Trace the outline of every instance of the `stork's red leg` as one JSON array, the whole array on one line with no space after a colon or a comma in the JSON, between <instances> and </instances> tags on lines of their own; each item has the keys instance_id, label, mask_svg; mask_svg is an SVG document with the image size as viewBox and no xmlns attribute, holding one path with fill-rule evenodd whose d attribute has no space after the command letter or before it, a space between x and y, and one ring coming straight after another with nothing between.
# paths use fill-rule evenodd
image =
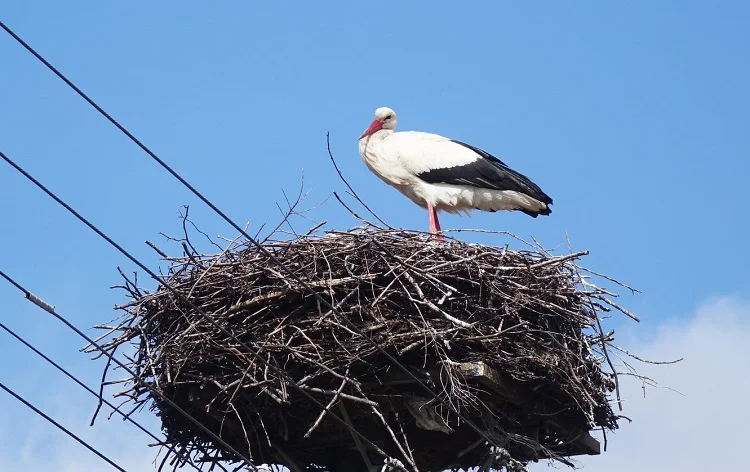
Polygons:
<instances>
[{"instance_id":1,"label":"stork's red leg","mask_svg":"<svg viewBox=\"0 0 750 472\"><path fill-rule=\"evenodd\" d=\"M429 232L432 234L432 239L443 240L444 238L442 234L438 234L441 229L438 219L437 213L435 207L428 203Z\"/></svg>"}]
</instances>

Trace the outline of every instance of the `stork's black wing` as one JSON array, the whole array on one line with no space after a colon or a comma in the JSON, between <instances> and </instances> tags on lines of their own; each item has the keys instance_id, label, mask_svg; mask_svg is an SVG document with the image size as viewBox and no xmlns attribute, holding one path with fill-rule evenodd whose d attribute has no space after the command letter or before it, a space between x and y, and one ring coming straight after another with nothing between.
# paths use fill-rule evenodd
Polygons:
<instances>
[{"instance_id":1,"label":"stork's black wing","mask_svg":"<svg viewBox=\"0 0 750 472\"><path fill-rule=\"evenodd\" d=\"M483 150L459 141L451 140L452 142L470 149L480 156L477 160L468 164L452 167L437 168L418 174L419 178L429 183L441 183L457 185L465 185L503 191L516 191L549 205L553 203L553 199L543 192L541 188L524 175L510 168L500 160Z\"/></svg>"}]
</instances>

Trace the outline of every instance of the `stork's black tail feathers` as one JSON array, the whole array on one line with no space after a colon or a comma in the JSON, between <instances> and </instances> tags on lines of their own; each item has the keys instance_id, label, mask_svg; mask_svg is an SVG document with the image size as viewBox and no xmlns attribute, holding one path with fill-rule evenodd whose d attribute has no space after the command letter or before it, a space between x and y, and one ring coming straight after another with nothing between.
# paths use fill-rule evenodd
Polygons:
<instances>
[{"instance_id":1,"label":"stork's black tail feathers","mask_svg":"<svg viewBox=\"0 0 750 472\"><path fill-rule=\"evenodd\" d=\"M483 159L474 164L475 171L478 175L475 181L465 181L459 183L470 184L503 190L512 190L526 195L544 204L546 208L536 211L520 208L517 210L535 218L539 215L547 215L551 214L550 206L553 202L552 198L548 195L536 184L527 177L519 172L512 169L503 162L491 154L481 149L457 140L451 140L455 143L468 148L480 155Z\"/></svg>"},{"instance_id":2,"label":"stork's black tail feathers","mask_svg":"<svg viewBox=\"0 0 750 472\"><path fill-rule=\"evenodd\" d=\"M551 214L551 207L550 209L548 205L544 210L537 211L533 211L525 209L518 208L517 211L520 211L534 218L535 218L540 215L544 215L545 216ZM493 213L497 211L495 210L482 210L485 211ZM483 209L477 208L475 209L479 210Z\"/></svg>"},{"instance_id":3,"label":"stork's black tail feathers","mask_svg":"<svg viewBox=\"0 0 750 472\"><path fill-rule=\"evenodd\" d=\"M548 205L544 210L536 211L537 212L524 209L520 209L518 210L530 216L535 218L540 215L549 215L551 214L551 210Z\"/></svg>"}]
</instances>

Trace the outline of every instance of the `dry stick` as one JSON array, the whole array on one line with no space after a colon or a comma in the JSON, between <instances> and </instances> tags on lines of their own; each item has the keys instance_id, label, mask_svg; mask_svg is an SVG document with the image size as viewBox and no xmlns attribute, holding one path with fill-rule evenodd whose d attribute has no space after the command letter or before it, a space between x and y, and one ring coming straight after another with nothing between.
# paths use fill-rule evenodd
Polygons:
<instances>
[{"instance_id":1,"label":"dry stick","mask_svg":"<svg viewBox=\"0 0 750 472\"><path fill-rule=\"evenodd\" d=\"M163 390L159 382L159 377L157 376L153 362L149 362L149 366L157 389ZM155 358L151 352L150 348L148 343L144 343L145 348L149 358L153 359ZM142 328L138 327L138 330L141 334L143 340L145 337L145 333Z\"/></svg>"},{"instance_id":2,"label":"dry stick","mask_svg":"<svg viewBox=\"0 0 750 472\"><path fill-rule=\"evenodd\" d=\"M91 428L94 424L96 418L100 411L104 401L103 394L104 396L104 383L106 379L106 375L108 371L111 364L111 359L107 359L100 383L100 387L99 392L97 405L91 419L90 424Z\"/></svg>"},{"instance_id":3,"label":"dry stick","mask_svg":"<svg viewBox=\"0 0 750 472\"><path fill-rule=\"evenodd\" d=\"M308 391L327 395L336 396L358 403L371 407L376 407L379 405L377 403L371 400L365 399L341 392L331 390L327 390L316 387L311 387L302 385L300 388Z\"/></svg>"},{"instance_id":4,"label":"dry stick","mask_svg":"<svg viewBox=\"0 0 750 472\"><path fill-rule=\"evenodd\" d=\"M400 273L396 274L396 269L389 264L389 271L383 276L386 277L391 274L395 274L391 281L389 283L381 292L378 296L369 306L375 307L382 298L388 293L390 289L399 279L408 268L402 267ZM411 258L420 256L420 251L416 251L415 253L411 255L405 260L403 262L402 266L406 265Z\"/></svg>"},{"instance_id":5,"label":"dry stick","mask_svg":"<svg viewBox=\"0 0 750 472\"><path fill-rule=\"evenodd\" d=\"M600 346L601 344L604 356L613 374L615 385L616 397L619 410L622 411L622 402L620 394L619 377L615 368L610 358L607 348L607 343L602 336ZM597 327L600 334L604 332L603 328L595 307L590 297L586 298L592 310L592 314L596 322ZM596 288L596 286L590 284L584 280L577 266L573 266L579 281L583 284ZM634 320L639 321L637 317L630 315ZM568 238L568 246L571 248L570 240Z\"/></svg>"},{"instance_id":6,"label":"dry stick","mask_svg":"<svg viewBox=\"0 0 750 472\"><path fill-rule=\"evenodd\" d=\"M272 236L278 232L283 225L287 223L289 219L296 211L297 206L300 204L302 191L304 184L304 178L303 176L300 191L297 199L293 205L289 205L289 209L286 213L282 212L283 216L281 220L267 235L264 239L259 242L262 244L266 243ZM256 239L260 233L260 229L256 235Z\"/></svg>"},{"instance_id":7,"label":"dry stick","mask_svg":"<svg viewBox=\"0 0 750 472\"><path fill-rule=\"evenodd\" d=\"M237 417L239 423L244 435L248 450L248 451L252 451L252 445L243 421L241 416L237 410L235 405L233 403L229 405L234 412ZM222 419L222 427L224 422L224 419Z\"/></svg>"},{"instance_id":8,"label":"dry stick","mask_svg":"<svg viewBox=\"0 0 750 472\"><path fill-rule=\"evenodd\" d=\"M490 254L490 251L486 251L462 258L444 262L442 262L432 266L426 267L422 269L425 273L429 273L445 267L456 265L462 263L470 262L475 260L486 256ZM512 270L520 268L521 267L498 267L497 270Z\"/></svg>"},{"instance_id":9,"label":"dry stick","mask_svg":"<svg viewBox=\"0 0 750 472\"><path fill-rule=\"evenodd\" d=\"M600 273L586 268L584 267L580 267L580 271L581 270L610 281L618 285L631 291L631 293L641 293L641 291L619 281L618 280Z\"/></svg>"},{"instance_id":10,"label":"dry stick","mask_svg":"<svg viewBox=\"0 0 750 472\"><path fill-rule=\"evenodd\" d=\"M320 414L314 423L303 436L304 438L308 438L321 422L324 417L328 411L338 400L340 395L347 384L348 378L345 378L342 382L341 385L334 396L330 401L326 407ZM346 376L348 377L349 369L347 369Z\"/></svg>"},{"instance_id":11,"label":"dry stick","mask_svg":"<svg viewBox=\"0 0 750 472\"><path fill-rule=\"evenodd\" d=\"M263 303L284 297L292 293L299 293L298 287L288 286L283 290L275 291L266 293L238 303L232 306L228 309L227 313L231 314L259 303ZM329 288L355 281L360 282L368 279L372 279L381 275L377 273L361 277L362 278L349 277L327 280L322 280L318 282L309 282L309 286L315 288L321 288L325 287Z\"/></svg>"},{"instance_id":12,"label":"dry stick","mask_svg":"<svg viewBox=\"0 0 750 472\"><path fill-rule=\"evenodd\" d=\"M181 244L186 255L194 265L196 267L203 267L202 264L197 261L194 257L192 252L184 240ZM193 250L194 252L194 247Z\"/></svg>"},{"instance_id":13,"label":"dry stick","mask_svg":"<svg viewBox=\"0 0 750 472\"><path fill-rule=\"evenodd\" d=\"M323 356L322 356L319 348L310 338L306 332L297 326L296 325L292 325L297 331L308 343L315 351L319 359L323 360Z\"/></svg>"},{"instance_id":14,"label":"dry stick","mask_svg":"<svg viewBox=\"0 0 750 472\"><path fill-rule=\"evenodd\" d=\"M589 254L589 250L581 251L562 256L554 257L549 258L544 261L531 265L530 268L533 269L542 267L553 264L558 264L561 262L567 261L572 259L576 259Z\"/></svg>"},{"instance_id":15,"label":"dry stick","mask_svg":"<svg viewBox=\"0 0 750 472\"><path fill-rule=\"evenodd\" d=\"M352 297L359 292L359 287L354 287L345 297L329 310L325 313L316 321L316 325L323 322L327 322L329 317L337 311Z\"/></svg>"},{"instance_id":16,"label":"dry stick","mask_svg":"<svg viewBox=\"0 0 750 472\"><path fill-rule=\"evenodd\" d=\"M222 250L222 247L212 240L208 235L208 234L203 231L191 220L187 218L187 213L185 216L186 221L191 224L191 225L194 229L205 237L209 242L211 244L214 246L220 251ZM249 224L250 223L246 224L246 229ZM185 205L186 209L189 205Z\"/></svg>"},{"instance_id":17,"label":"dry stick","mask_svg":"<svg viewBox=\"0 0 750 472\"><path fill-rule=\"evenodd\" d=\"M373 466L366 451L358 437L356 435L352 435L353 439L358 450L366 465L368 471L372 471ZM352 422L345 407L344 402L339 402L339 408L344 419L348 424L352 425Z\"/></svg>"},{"instance_id":18,"label":"dry stick","mask_svg":"<svg viewBox=\"0 0 750 472\"><path fill-rule=\"evenodd\" d=\"M186 205L181 206L186 210L183 216L182 212L179 213L182 218L182 222L183 234L185 235L185 239L183 241L183 247L186 248L186 242L190 247L193 252L197 254L198 252L197 250L188 239L188 231L186 226L186 222L188 218L189 211L189 207L190 206ZM185 248L186 253L191 252L186 249Z\"/></svg>"},{"instance_id":19,"label":"dry stick","mask_svg":"<svg viewBox=\"0 0 750 472\"><path fill-rule=\"evenodd\" d=\"M286 213L282 210L280 205L277 203L277 207L282 215L284 215L284 220L286 224L289 228L292 233L296 238L301 237L296 232L290 221L290 218L292 215L303 216L302 213L297 213L296 208L300 203L308 194L303 195L304 191L304 172L303 170L301 180L300 189L296 200L293 205L290 203L285 191L282 188L282 193L289 209L288 209Z\"/></svg>"},{"instance_id":20,"label":"dry stick","mask_svg":"<svg viewBox=\"0 0 750 472\"><path fill-rule=\"evenodd\" d=\"M406 451L410 454L408 459L411 463L415 463L416 461L414 458L412 449L409 444L407 435L404 430L402 421L397 421L401 434L403 438ZM400 467L403 472L408 472L404 467ZM398 415L396 412L396 417L398 420Z\"/></svg>"},{"instance_id":21,"label":"dry stick","mask_svg":"<svg viewBox=\"0 0 750 472\"><path fill-rule=\"evenodd\" d=\"M395 268L391 268L386 275L387 276L393 272L394 276L388 284L380 293L370 304L371 307L375 307L387 294L391 293L390 291L391 287L395 284L404 273L407 269L401 267L401 272L397 274L395 272Z\"/></svg>"},{"instance_id":22,"label":"dry stick","mask_svg":"<svg viewBox=\"0 0 750 472\"><path fill-rule=\"evenodd\" d=\"M457 240L446 233L473 233L486 234L503 235L508 236L518 241L531 248L535 248L536 250L536 245L533 244L518 236L513 233L503 230L494 230L471 228L454 228L450 229L443 230L443 233L445 233L447 238L454 240Z\"/></svg>"},{"instance_id":23,"label":"dry stick","mask_svg":"<svg viewBox=\"0 0 750 472\"><path fill-rule=\"evenodd\" d=\"M378 409L372 406L372 412L380 419L383 424L401 453L413 468L414 472L420 472L413 460L411 459L410 454L407 454L400 442L398 440L394 432Z\"/></svg>"},{"instance_id":24,"label":"dry stick","mask_svg":"<svg viewBox=\"0 0 750 472\"><path fill-rule=\"evenodd\" d=\"M419 286L406 269L403 274L405 278L409 281L412 286L416 291L421 300L412 299L413 301L421 303L425 305L433 311L440 314L447 319L458 326L465 328L469 328L473 327L473 324L468 323L452 316L441 309L429 300L427 299Z\"/></svg>"},{"instance_id":25,"label":"dry stick","mask_svg":"<svg viewBox=\"0 0 750 472\"><path fill-rule=\"evenodd\" d=\"M377 228L377 226L361 217L353 210L339 197L338 193L334 191L333 194L334 196L338 201L352 216L361 221L367 225L372 226Z\"/></svg>"},{"instance_id":26,"label":"dry stick","mask_svg":"<svg viewBox=\"0 0 750 472\"><path fill-rule=\"evenodd\" d=\"M596 297L604 301L621 312L635 321L640 323L640 319L625 308L620 306L611 300L603 296L598 296ZM584 284L589 285L585 281Z\"/></svg>"},{"instance_id":27,"label":"dry stick","mask_svg":"<svg viewBox=\"0 0 750 472\"><path fill-rule=\"evenodd\" d=\"M653 361L641 358L622 348L621 348L614 344L608 344L613 348L641 362L651 364L660 365L664 365L675 364L685 359L681 358L675 360L665 361Z\"/></svg>"},{"instance_id":28,"label":"dry stick","mask_svg":"<svg viewBox=\"0 0 750 472\"><path fill-rule=\"evenodd\" d=\"M221 257L225 255L232 247L235 242L239 239L241 235L239 235L230 243L229 243L219 256L215 258L213 263L208 266L205 270L198 278L188 293L186 298L190 298L195 288L200 282L211 270L214 267L215 263L219 261Z\"/></svg>"},{"instance_id":29,"label":"dry stick","mask_svg":"<svg viewBox=\"0 0 750 472\"><path fill-rule=\"evenodd\" d=\"M403 266L419 274L423 277L431 281L436 284L442 285L452 292L460 292L454 287L438 279L434 276L426 271L408 263L408 259L405 260L393 253L385 247L378 241L374 240L374 244L378 246L382 250L393 257L395 259ZM416 256L418 253L413 254Z\"/></svg>"},{"instance_id":30,"label":"dry stick","mask_svg":"<svg viewBox=\"0 0 750 472\"><path fill-rule=\"evenodd\" d=\"M304 237L308 237L313 233L323 226L329 222L325 220L318 223L316 224L312 227L303 235Z\"/></svg>"},{"instance_id":31,"label":"dry stick","mask_svg":"<svg viewBox=\"0 0 750 472\"><path fill-rule=\"evenodd\" d=\"M364 203L356 193L340 171L334 158L331 151L330 144L330 132L326 132L326 136L327 150L330 158L339 176L348 188L352 195L369 213L375 217L378 221L389 229L395 229L389 225L384 221L369 208L369 206Z\"/></svg>"},{"instance_id":32,"label":"dry stick","mask_svg":"<svg viewBox=\"0 0 750 472\"><path fill-rule=\"evenodd\" d=\"M615 388L616 392L616 397L619 410L622 411L622 402L620 392L619 380L618 378L617 371L614 366L610 358L607 348L607 343L602 338L601 346L605 357L608 364L614 375ZM597 327L600 333L604 332L600 320L595 308L589 299L588 301L592 310L593 316L596 322Z\"/></svg>"}]
</instances>

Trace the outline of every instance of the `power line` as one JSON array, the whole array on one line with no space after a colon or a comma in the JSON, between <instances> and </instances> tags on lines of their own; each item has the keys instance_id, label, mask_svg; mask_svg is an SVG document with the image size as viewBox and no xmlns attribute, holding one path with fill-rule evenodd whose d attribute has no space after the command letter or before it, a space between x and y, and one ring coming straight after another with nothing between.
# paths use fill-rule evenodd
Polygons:
<instances>
[{"instance_id":1,"label":"power line","mask_svg":"<svg viewBox=\"0 0 750 472\"><path fill-rule=\"evenodd\" d=\"M260 354L238 338L224 327L215 322L206 312L173 287L98 228L12 160L0 150L0 157L26 178L33 183L82 222L130 260L199 314L211 325L235 341L268 367L298 390L312 402L317 405L329 415L362 439L377 452L387 459L386 453L347 422L328 410L325 406L309 393L302 388L280 368L266 361L257 354ZM0 270L0 275L25 293L26 298L55 316L54 308L36 297L16 283L6 274ZM231 451L244 459L243 456L200 423L193 419L200 427L217 439ZM87 338L89 342L100 350L97 344ZM180 408L170 400L172 407ZM248 465L256 470L249 461ZM114 359L110 354L109 359Z\"/></svg>"},{"instance_id":2,"label":"power line","mask_svg":"<svg viewBox=\"0 0 750 472\"><path fill-rule=\"evenodd\" d=\"M18 334L1 322L0 327L17 340L31 350L88 392L95 397L121 415L126 420L133 424L142 431L160 444L163 444L164 442L128 415L124 413L116 406L98 394L79 379L46 355ZM200 470L190 459L182 456L170 446L166 446L168 450L188 463L197 470Z\"/></svg>"},{"instance_id":3,"label":"power line","mask_svg":"<svg viewBox=\"0 0 750 472\"><path fill-rule=\"evenodd\" d=\"M159 397L187 419L203 430L223 446L243 460L252 470L257 472L257 469L250 460L240 453L196 419L159 391L138 377L135 372L119 360L61 315L50 305L42 301L0 269L0 276L9 282L23 292L26 298L36 305L49 313L63 323L105 356L124 370L133 377L135 381L155 395ZM4 156L1 151L0 156Z\"/></svg>"},{"instance_id":4,"label":"power line","mask_svg":"<svg viewBox=\"0 0 750 472\"><path fill-rule=\"evenodd\" d=\"M37 408L32 404L9 388L0 381L0 389L2 389L29 408L68 435L95 454L104 460L116 469L122 472L126 472L126 470L121 467L95 448L87 443L49 416Z\"/></svg>"},{"instance_id":5,"label":"power line","mask_svg":"<svg viewBox=\"0 0 750 472\"><path fill-rule=\"evenodd\" d=\"M174 177L251 243L299 285L310 292L316 299L320 303L336 315L340 315L338 309L325 299L308 284L284 265L270 252L188 182L131 133L78 87L0 20L0 26L20 44L40 61L131 140ZM378 344L374 339L364 333L350 320L342 315L343 320L352 330L365 339L392 363L406 374L413 381L443 405L447 407L478 434L494 446L501 447L473 422L460 413L454 405L442 398L395 358Z\"/></svg>"}]
</instances>

